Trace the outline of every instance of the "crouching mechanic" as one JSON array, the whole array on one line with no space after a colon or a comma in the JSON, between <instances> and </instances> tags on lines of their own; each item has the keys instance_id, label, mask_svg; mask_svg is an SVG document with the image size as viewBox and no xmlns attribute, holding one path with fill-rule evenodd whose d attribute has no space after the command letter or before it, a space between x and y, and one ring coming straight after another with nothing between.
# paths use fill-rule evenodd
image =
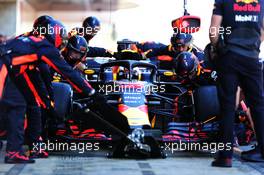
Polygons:
<instances>
[{"instance_id":1,"label":"crouching mechanic","mask_svg":"<svg viewBox=\"0 0 264 175\"><path fill-rule=\"evenodd\" d=\"M98 52L96 51L98 50L93 47L89 47L87 42L83 36L79 35L72 35L69 39L66 47L63 49L61 53L66 62L74 69L78 70L80 74L80 76L83 76L83 73L87 68L86 64L87 60L87 56L105 57L110 56L107 54L104 53L106 52ZM61 75L55 72L54 75L55 80L59 80L61 79Z\"/></svg>"},{"instance_id":2,"label":"crouching mechanic","mask_svg":"<svg viewBox=\"0 0 264 175\"><path fill-rule=\"evenodd\" d=\"M62 55L67 63L75 69L77 68L78 70L83 71L79 64L86 61L87 54L89 51L88 44L84 38L84 37L77 35L73 35L75 36L70 37L68 41L67 45L64 50L63 48Z\"/></svg>"},{"instance_id":3,"label":"crouching mechanic","mask_svg":"<svg viewBox=\"0 0 264 175\"><path fill-rule=\"evenodd\" d=\"M3 47L1 48L0 67L1 82L0 85L0 96L2 93L6 76L9 75L11 79L24 96L28 106L37 104L37 105L47 109L53 107L47 91L42 85L43 81L38 68L39 63L45 63L63 76L72 86L76 91L94 99L94 104L101 113L103 117L111 113L111 117L105 118L103 119L109 120L119 129L128 134L129 128L126 118L121 114L110 106L106 104L104 98L97 94L87 81L80 77L77 72L73 70L71 66L60 56L60 49L64 47L67 37L66 28L58 21L54 20L45 25L53 31L45 30L49 32L43 33L39 36L21 36L11 40ZM16 156L10 152L7 152L5 159L6 163L11 159L16 159L17 163L32 163L33 161L29 157L25 156L20 152L16 152Z\"/></svg>"},{"instance_id":4,"label":"crouching mechanic","mask_svg":"<svg viewBox=\"0 0 264 175\"><path fill-rule=\"evenodd\" d=\"M87 48L88 50L86 54L86 56L81 62L77 62L79 63L73 66L83 71L86 69L87 69L87 64L97 64L95 60L93 59L85 60L87 59L85 58L101 57L107 57L111 58L114 56L112 51L108 50L104 48L98 47L94 47L88 46ZM97 20L93 19L96 17L90 17L86 18L90 20L87 21L85 20L82 28L78 27L73 28L68 34L68 37L73 39L75 35L80 36L82 36L88 45L89 43L89 41L95 36L97 32L93 33L85 33L84 31L90 30L95 31L95 27L96 29L97 27L94 22L95 21L99 21L96 19ZM68 48L65 48L62 53L65 58L65 54L67 54ZM83 44L83 39L81 39L82 41L81 40L82 43L80 44ZM98 31L100 28L101 27L98 27Z\"/></svg>"}]
</instances>

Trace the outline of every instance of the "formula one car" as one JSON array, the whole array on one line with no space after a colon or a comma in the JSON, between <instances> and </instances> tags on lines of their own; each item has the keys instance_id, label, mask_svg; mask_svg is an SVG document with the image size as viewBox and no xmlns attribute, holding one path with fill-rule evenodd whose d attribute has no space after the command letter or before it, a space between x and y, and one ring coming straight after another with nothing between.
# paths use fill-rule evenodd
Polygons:
<instances>
[{"instance_id":1,"label":"formula one car","mask_svg":"<svg viewBox=\"0 0 264 175\"><path fill-rule=\"evenodd\" d=\"M113 123L102 120L96 114L91 117L91 113L78 116L79 111L85 112L92 105L93 101L88 98L84 98L73 92L70 85L63 83L54 83L55 103L55 108L66 124L66 128L58 129L55 135L56 140L60 139L69 142L78 142L93 141L105 143L107 145L113 145L112 157L165 157L162 147L163 143L168 142L203 143L215 142L218 130L218 126L219 104L217 94L217 89L215 84L216 72L212 71L197 69L192 80L187 77L181 77L173 70L163 70L145 60L141 60L141 55L133 51L124 51L128 53L121 53L116 60L87 60L88 68L84 71L85 77L94 88L106 98L107 104L112 106L126 117L130 128L130 133L126 134L117 128L118 123ZM243 121L247 121L245 114L238 114ZM116 134L123 137L122 140L114 138ZM252 131L250 135L246 136L247 143L252 135ZM200 78L207 80L206 83L201 83ZM107 117L111 118L111 112Z\"/></svg>"},{"instance_id":2,"label":"formula one car","mask_svg":"<svg viewBox=\"0 0 264 175\"><path fill-rule=\"evenodd\" d=\"M85 71L88 80L98 92L103 94L107 98L107 103L114 107L127 118L132 133L126 135L112 124L105 121L99 121L102 123L93 123L88 114L84 117L77 116L76 111L87 110L92 102L88 99L83 99L80 97L73 97L70 85L59 83L54 83L55 95L55 108L67 123L67 129L57 131L55 140L62 139L69 141L90 141L92 140L110 142L112 141L111 132L101 132L105 127L126 137L114 146L113 157L132 157L136 156L151 157L166 157L161 148L162 142L176 142L174 141L197 142L212 141L217 130L217 123L216 117L218 113L218 104L215 86L209 86L201 87L191 90L181 85L181 83L176 81L161 81L162 79L170 77L170 71L166 70L158 70L156 66L145 61L138 61L138 54L133 52L124 54L125 58L101 64ZM108 117L112 117L110 113ZM128 54L131 57L127 58Z\"/></svg>"},{"instance_id":3,"label":"formula one car","mask_svg":"<svg viewBox=\"0 0 264 175\"><path fill-rule=\"evenodd\" d=\"M100 60L88 59L87 62L88 69L84 70L84 76L94 88L106 98L107 104L112 106L126 117L130 130L129 135L119 130L116 123L112 123L103 119L94 112L90 112L89 108L92 104L93 100L81 97L73 92L70 85L62 83L54 83L55 104L55 108L66 124L66 128L58 129L55 135L56 140L60 139L68 141L99 141L114 145L112 157L165 157L162 147L163 142L211 142L215 141L218 128L219 102L218 103L217 90L213 80L202 85L196 82L196 77L191 81L186 81L182 77L178 77L174 70L164 70L158 69L156 65L152 64L148 61L143 59L142 55L134 51L126 49L115 54L116 60ZM172 21L173 28L181 26L183 31L196 32L191 29L200 25L200 19L187 15ZM215 72L211 71L207 72L204 71L205 79L215 79ZM115 135L124 136L120 139L116 143ZM195 76L201 74L200 68L198 72ZM78 116L80 110L84 115ZM133 42L124 44L135 44ZM111 118L111 113L107 117ZM181 25L184 23L189 25Z\"/></svg>"},{"instance_id":4,"label":"formula one car","mask_svg":"<svg viewBox=\"0 0 264 175\"><path fill-rule=\"evenodd\" d=\"M104 125L104 127L108 127L119 134L126 137L121 142L114 146L113 157L132 157L140 155L144 157L165 157L165 155L161 149L157 139L162 139L162 135L161 131L151 128L148 112L148 106L146 103L146 91L145 87L148 87L150 82L151 77L153 77L156 70L156 66L146 63L128 60L124 60L122 61L115 61L107 63L101 65L100 68L96 85L93 81L95 88L97 84L98 92L102 91L106 95L107 103L113 106L127 118L131 131L130 135L125 135L122 131L118 130L113 124L103 121L98 125ZM68 125L75 123L74 127L71 125L68 129L63 131L61 130L57 131L56 138L67 139L70 141L76 140L81 141L89 141L94 140L111 142L113 138L107 137L103 134L88 128L103 128L92 122L91 117L89 118L87 113L87 119L81 118L73 111L87 110L86 106L89 106L89 99L78 99L71 102L72 97L67 100L59 100L61 101L68 101L68 107L62 107L62 103L56 103L55 107L57 111L63 111L60 116L66 116ZM67 85L59 83L54 83L55 94L59 94L59 97L54 99L65 98L66 95L62 96L60 93L67 94L60 89L66 89ZM138 70L144 68L147 74L136 78L135 76L141 76L134 73L136 67ZM65 109L69 109L69 106L72 106L72 113L66 114ZM116 74L111 71L116 68L120 70ZM72 94L69 85L68 88L68 97ZM142 78L147 81L137 81L138 78ZM91 138L91 132L95 135ZM97 71L90 71L90 74ZM112 117L110 113L108 117Z\"/></svg>"}]
</instances>

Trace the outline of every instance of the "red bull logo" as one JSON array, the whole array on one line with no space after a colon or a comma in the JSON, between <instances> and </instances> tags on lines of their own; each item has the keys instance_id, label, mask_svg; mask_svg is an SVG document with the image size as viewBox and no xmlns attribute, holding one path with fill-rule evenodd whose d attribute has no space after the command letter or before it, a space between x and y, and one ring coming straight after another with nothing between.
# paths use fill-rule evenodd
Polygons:
<instances>
[{"instance_id":1,"label":"red bull logo","mask_svg":"<svg viewBox=\"0 0 264 175\"><path fill-rule=\"evenodd\" d=\"M236 0L236 3L243 3L247 4L258 3L258 0Z\"/></svg>"},{"instance_id":2,"label":"red bull logo","mask_svg":"<svg viewBox=\"0 0 264 175\"><path fill-rule=\"evenodd\" d=\"M233 9L234 11L243 12L260 12L261 8L260 3L259 5L258 0L236 0L236 3L234 4ZM237 3L243 3L243 5L239 4Z\"/></svg>"}]
</instances>

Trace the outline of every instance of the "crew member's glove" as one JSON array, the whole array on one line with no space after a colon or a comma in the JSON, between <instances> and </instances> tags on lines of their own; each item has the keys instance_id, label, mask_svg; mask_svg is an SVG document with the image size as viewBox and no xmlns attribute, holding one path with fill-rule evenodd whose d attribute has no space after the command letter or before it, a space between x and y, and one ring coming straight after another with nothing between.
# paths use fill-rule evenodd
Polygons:
<instances>
[{"instance_id":1,"label":"crew member's glove","mask_svg":"<svg viewBox=\"0 0 264 175\"><path fill-rule=\"evenodd\" d=\"M215 48L212 44L208 43L210 44L207 44L206 48L205 46L204 52L205 58L206 58L211 62L215 62L215 60L216 60L218 56L216 46Z\"/></svg>"},{"instance_id":2,"label":"crew member's glove","mask_svg":"<svg viewBox=\"0 0 264 175\"><path fill-rule=\"evenodd\" d=\"M150 49L148 50L144 52L143 51L144 57L146 60L148 58L148 54L152 52L154 50Z\"/></svg>"},{"instance_id":3,"label":"crew member's glove","mask_svg":"<svg viewBox=\"0 0 264 175\"><path fill-rule=\"evenodd\" d=\"M113 56L115 58L118 60L144 60L146 59L146 55L143 53L139 53L135 51L131 50L124 50L120 52L115 52Z\"/></svg>"},{"instance_id":4,"label":"crew member's glove","mask_svg":"<svg viewBox=\"0 0 264 175\"><path fill-rule=\"evenodd\" d=\"M102 104L106 103L106 98L102 95L98 93L95 92L92 96L91 94L91 97L94 102L94 103L102 105Z\"/></svg>"},{"instance_id":5,"label":"crew member's glove","mask_svg":"<svg viewBox=\"0 0 264 175\"><path fill-rule=\"evenodd\" d=\"M146 60L147 58L146 54L147 56L147 52L142 52L144 53L141 53L142 60Z\"/></svg>"},{"instance_id":6,"label":"crew member's glove","mask_svg":"<svg viewBox=\"0 0 264 175\"><path fill-rule=\"evenodd\" d=\"M217 58L217 54L218 56L216 47L211 44L210 47L211 60L212 59L214 62Z\"/></svg>"},{"instance_id":7,"label":"crew member's glove","mask_svg":"<svg viewBox=\"0 0 264 175\"><path fill-rule=\"evenodd\" d=\"M110 58L114 57L114 52L110 51L111 50L106 50L105 57L109 57Z\"/></svg>"},{"instance_id":8,"label":"crew member's glove","mask_svg":"<svg viewBox=\"0 0 264 175\"><path fill-rule=\"evenodd\" d=\"M80 62L81 63L76 64L73 69L76 69L82 71L82 72L87 69L86 65L84 63Z\"/></svg>"},{"instance_id":9,"label":"crew member's glove","mask_svg":"<svg viewBox=\"0 0 264 175\"><path fill-rule=\"evenodd\" d=\"M114 52L113 55L114 58L118 60L122 59L121 58L121 56L120 52Z\"/></svg>"}]
</instances>

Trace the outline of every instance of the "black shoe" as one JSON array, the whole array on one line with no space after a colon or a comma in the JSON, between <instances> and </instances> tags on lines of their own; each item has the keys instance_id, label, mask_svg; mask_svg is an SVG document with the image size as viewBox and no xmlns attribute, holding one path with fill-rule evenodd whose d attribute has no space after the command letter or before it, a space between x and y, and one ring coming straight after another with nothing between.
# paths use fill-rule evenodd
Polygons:
<instances>
[{"instance_id":1,"label":"black shoe","mask_svg":"<svg viewBox=\"0 0 264 175\"><path fill-rule=\"evenodd\" d=\"M5 157L5 158L4 162L10 164L18 164L22 163L20 164L31 163L35 163L35 160L31 159L27 156L24 155L19 152L8 152Z\"/></svg>"},{"instance_id":2,"label":"black shoe","mask_svg":"<svg viewBox=\"0 0 264 175\"><path fill-rule=\"evenodd\" d=\"M245 154L241 154L241 159L246 161L253 162L264 162L264 156L259 152L261 151L259 151L253 150L255 151L244 153Z\"/></svg>"},{"instance_id":3,"label":"black shoe","mask_svg":"<svg viewBox=\"0 0 264 175\"><path fill-rule=\"evenodd\" d=\"M252 145L252 149L251 149L247 151L243 151L241 152L241 156L244 155L248 154L252 154L259 153L260 152L260 148L256 145Z\"/></svg>"},{"instance_id":4,"label":"black shoe","mask_svg":"<svg viewBox=\"0 0 264 175\"><path fill-rule=\"evenodd\" d=\"M44 151L31 151L30 154L29 158L33 159L44 158L48 158L49 156L48 152Z\"/></svg>"},{"instance_id":5,"label":"black shoe","mask_svg":"<svg viewBox=\"0 0 264 175\"><path fill-rule=\"evenodd\" d=\"M232 158L218 158L214 160L211 165L214 167L223 167L228 168L232 167Z\"/></svg>"}]
</instances>

